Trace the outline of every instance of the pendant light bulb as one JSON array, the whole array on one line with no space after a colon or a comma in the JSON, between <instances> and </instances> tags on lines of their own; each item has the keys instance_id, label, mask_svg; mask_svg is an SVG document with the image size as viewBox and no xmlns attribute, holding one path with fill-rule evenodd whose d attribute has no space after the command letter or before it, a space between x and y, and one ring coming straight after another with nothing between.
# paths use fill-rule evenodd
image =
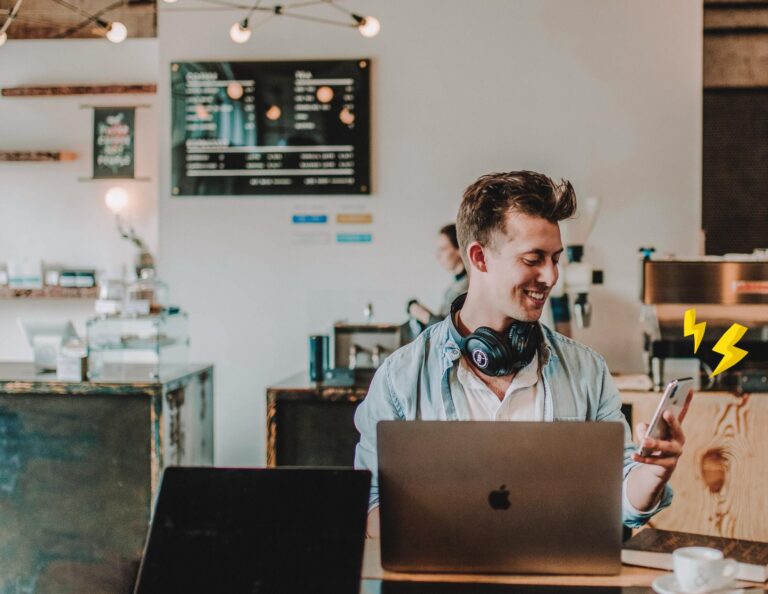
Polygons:
<instances>
[{"instance_id":1,"label":"pendant light bulb","mask_svg":"<svg viewBox=\"0 0 768 594\"><path fill-rule=\"evenodd\" d=\"M233 42L242 44L246 42L250 39L252 32L249 26L247 18L242 21L234 23L230 29L230 36Z\"/></svg>"},{"instance_id":2,"label":"pendant light bulb","mask_svg":"<svg viewBox=\"0 0 768 594\"><path fill-rule=\"evenodd\" d=\"M361 18L358 22L357 28L361 35L367 38L372 38L378 35L381 29L380 21L375 17L371 16L367 16Z\"/></svg>"},{"instance_id":3,"label":"pendant light bulb","mask_svg":"<svg viewBox=\"0 0 768 594\"><path fill-rule=\"evenodd\" d=\"M126 26L122 23L118 21L113 21L115 22L110 23L107 29L106 36L108 40L114 43L120 43L124 41L127 37L127 30Z\"/></svg>"}]
</instances>

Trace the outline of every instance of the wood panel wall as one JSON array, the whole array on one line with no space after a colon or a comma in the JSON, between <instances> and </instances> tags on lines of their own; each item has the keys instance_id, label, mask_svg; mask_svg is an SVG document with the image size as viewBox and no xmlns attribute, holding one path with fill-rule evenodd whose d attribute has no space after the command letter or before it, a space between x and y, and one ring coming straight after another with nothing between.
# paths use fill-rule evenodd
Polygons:
<instances>
[{"instance_id":1,"label":"wood panel wall","mask_svg":"<svg viewBox=\"0 0 768 594\"><path fill-rule=\"evenodd\" d=\"M768 394L754 394L738 397L724 393L697 393L694 398L683 425L686 436L684 453L670 483L676 494L671 506L654 517L650 524L657 528L768 542ZM660 395L653 393L628 393L623 393L623 400L633 405L634 421L651 419Z\"/></svg>"}]
</instances>

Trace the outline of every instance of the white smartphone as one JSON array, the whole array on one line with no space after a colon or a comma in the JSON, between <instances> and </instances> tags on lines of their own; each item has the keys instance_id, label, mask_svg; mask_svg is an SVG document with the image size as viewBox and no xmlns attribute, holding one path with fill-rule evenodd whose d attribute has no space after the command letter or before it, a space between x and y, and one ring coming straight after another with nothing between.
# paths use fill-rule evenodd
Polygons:
<instances>
[{"instance_id":1,"label":"white smartphone","mask_svg":"<svg viewBox=\"0 0 768 594\"><path fill-rule=\"evenodd\" d=\"M669 433L667 424L663 417L663 413L669 409L681 423L685 416L693 396L694 378L682 378L669 382L661 398L644 438L661 439L666 439ZM649 456L651 451L641 447L638 450L638 454L643 457Z\"/></svg>"}]
</instances>

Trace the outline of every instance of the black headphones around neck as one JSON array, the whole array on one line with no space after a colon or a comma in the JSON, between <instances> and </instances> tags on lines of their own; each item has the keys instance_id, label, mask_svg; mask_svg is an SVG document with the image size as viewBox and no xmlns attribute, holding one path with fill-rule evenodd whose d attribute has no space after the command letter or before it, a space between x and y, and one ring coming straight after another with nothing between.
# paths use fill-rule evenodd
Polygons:
<instances>
[{"instance_id":1,"label":"black headphones around neck","mask_svg":"<svg viewBox=\"0 0 768 594\"><path fill-rule=\"evenodd\" d=\"M463 337L459 333L455 320L455 315L462 307L466 299L466 293L453 300L451 307L451 321L454 337L462 353L469 358L482 373L489 376L505 376L516 372L528 365L533 359L542 341L542 334L538 322L530 322L514 321L506 335L487 327L480 327L468 335Z\"/></svg>"}]
</instances>

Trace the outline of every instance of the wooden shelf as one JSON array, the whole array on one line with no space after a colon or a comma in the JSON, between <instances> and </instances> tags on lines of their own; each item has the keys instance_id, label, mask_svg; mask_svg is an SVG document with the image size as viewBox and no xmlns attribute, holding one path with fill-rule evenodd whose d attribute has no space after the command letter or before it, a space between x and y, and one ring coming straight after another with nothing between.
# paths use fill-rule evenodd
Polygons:
<instances>
[{"instance_id":1,"label":"wooden shelf","mask_svg":"<svg viewBox=\"0 0 768 594\"><path fill-rule=\"evenodd\" d=\"M47 286L37 289L25 289L2 286L0 289L0 299L84 299L95 300L98 296L98 287L80 288L72 288L52 286Z\"/></svg>"},{"instance_id":2,"label":"wooden shelf","mask_svg":"<svg viewBox=\"0 0 768 594\"><path fill-rule=\"evenodd\" d=\"M22 162L65 161L71 161L76 160L77 154L70 151L0 151L0 162Z\"/></svg>"},{"instance_id":3,"label":"wooden shelf","mask_svg":"<svg viewBox=\"0 0 768 594\"><path fill-rule=\"evenodd\" d=\"M39 86L27 86L3 88L0 92L3 97L29 97L52 96L91 95L118 94L122 95L129 94L155 94L157 90L157 84L152 83L148 84L125 84L103 85L61 85Z\"/></svg>"}]
</instances>

